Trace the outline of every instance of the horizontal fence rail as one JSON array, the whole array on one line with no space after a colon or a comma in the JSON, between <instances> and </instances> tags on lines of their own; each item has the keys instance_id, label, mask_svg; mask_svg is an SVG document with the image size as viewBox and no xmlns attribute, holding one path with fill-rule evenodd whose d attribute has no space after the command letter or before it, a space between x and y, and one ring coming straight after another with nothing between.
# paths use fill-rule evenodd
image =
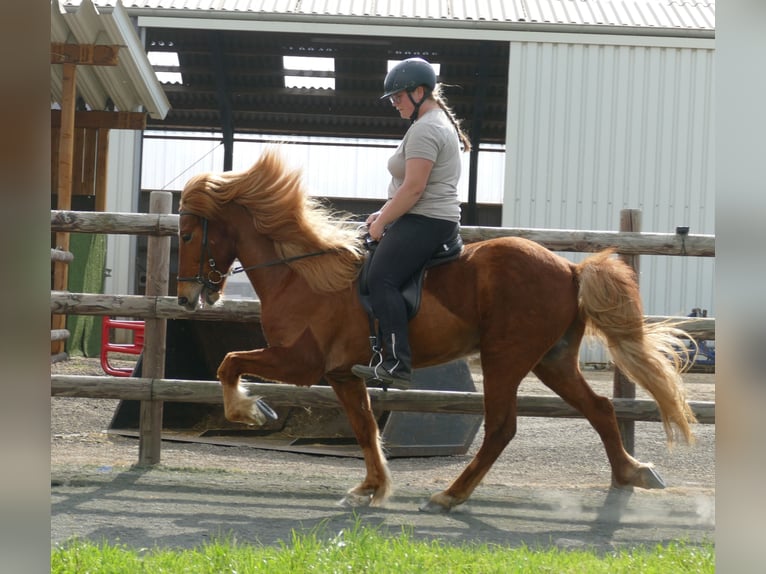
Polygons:
<instances>
[{"instance_id":1,"label":"horizontal fence rail","mask_svg":"<svg viewBox=\"0 0 766 574\"><path fill-rule=\"evenodd\" d=\"M497 228L464 226L460 231L463 241L470 242L507 236L520 237L532 240L554 251L569 252L596 252L612 247L623 254L665 255L715 257L715 236L700 234L643 233L635 232L562 230L526 228ZM178 234L178 215L141 214L106 212L84 212L53 210L51 214L51 231L165 236Z\"/></svg>"},{"instance_id":2,"label":"horizontal fence rail","mask_svg":"<svg viewBox=\"0 0 766 574\"><path fill-rule=\"evenodd\" d=\"M176 298L171 296L155 297L136 295L112 295L51 291L51 313L82 315L102 315L148 319L154 318L167 319L220 320L236 322L260 321L261 308L260 301L253 299L226 300L225 296L214 305L190 311L179 305ZM677 316L646 316L645 320L652 323L670 321L697 339L704 340L715 340L715 319Z\"/></svg>"},{"instance_id":3,"label":"horizontal fence rail","mask_svg":"<svg viewBox=\"0 0 766 574\"><path fill-rule=\"evenodd\" d=\"M73 261L74 257L72 253L68 251L57 249L51 248L51 261L63 262L64 263L69 263Z\"/></svg>"},{"instance_id":4,"label":"horizontal fence rail","mask_svg":"<svg viewBox=\"0 0 766 574\"><path fill-rule=\"evenodd\" d=\"M132 400L146 401L151 400L221 404L223 400L219 381L134 378L119 378L91 376L56 375L51 377L52 396ZM476 392L409 390L401 392L369 388L372 405L383 410L453 414L483 414L484 394ZM252 395L261 397L273 405L321 408L341 408L340 403L331 387L320 385L305 387L268 383L242 382L242 386ZM558 397L543 395L518 395L518 415L563 418L582 418L581 414ZM617 416L626 420L660 421L659 411L654 400L611 398ZM715 403L706 401L688 401L700 423L711 424L715 422Z\"/></svg>"}]
</instances>

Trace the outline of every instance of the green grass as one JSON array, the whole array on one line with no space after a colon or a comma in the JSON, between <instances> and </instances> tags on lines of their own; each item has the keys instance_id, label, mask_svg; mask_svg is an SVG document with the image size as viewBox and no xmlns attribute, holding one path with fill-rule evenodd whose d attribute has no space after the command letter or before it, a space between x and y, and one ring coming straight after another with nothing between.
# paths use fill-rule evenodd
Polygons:
<instances>
[{"instance_id":1,"label":"green grass","mask_svg":"<svg viewBox=\"0 0 766 574\"><path fill-rule=\"evenodd\" d=\"M351 529L342 531L333 537L321 537L318 531L300 535L294 533L292 540L277 547L247 544L228 539L217 540L194 549L184 550L153 549L135 550L125 546L74 541L52 550L51 572L55 574L225 574L278 573L282 574L331 573L417 574L422 573L453 574L497 573L606 574L634 573L646 574L713 573L715 569L715 551L712 543L694 545L681 543L602 554L578 550L512 548L490 545L453 546L434 541L417 541L406 531L395 537L357 525Z\"/></svg>"}]
</instances>

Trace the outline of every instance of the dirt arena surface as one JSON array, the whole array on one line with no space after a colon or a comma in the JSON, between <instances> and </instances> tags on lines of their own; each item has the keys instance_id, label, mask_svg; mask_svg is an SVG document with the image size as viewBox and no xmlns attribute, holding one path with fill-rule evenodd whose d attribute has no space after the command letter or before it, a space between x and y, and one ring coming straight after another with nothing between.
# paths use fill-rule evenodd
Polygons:
<instances>
[{"instance_id":1,"label":"dirt arena surface","mask_svg":"<svg viewBox=\"0 0 766 574\"><path fill-rule=\"evenodd\" d=\"M458 544L466 542L607 550L681 540L692 542L712 541L715 525L715 425L696 425L696 445L678 445L669 453L660 423L636 422L636 458L653 463L668 486L663 490L625 492L609 490L609 467L600 440L585 420L520 417L517 435L468 502L447 515L424 514L417 509L432 494L447 487L468 463L482 441L481 428L466 455L391 459L390 464L395 492L385 509L349 509L337 505L346 491L363 479L363 462L358 458L311 455L238 446L230 447L163 441L161 465L138 469L138 440L105 432L117 407L117 400L51 398L51 543L56 546L74 538L125 544L137 548L165 547L188 548L225 535L247 543L272 544L291 541L292 533L318 529L329 537L359 522L398 534L404 528L417 538L435 539ZM690 400L715 401L714 374L686 374L685 381ZM103 375L97 360L77 358L51 365L52 373ZM611 371L586 371L586 376L597 391L611 397ZM523 383L521 393L543 394L548 391L532 377Z\"/></svg>"}]
</instances>

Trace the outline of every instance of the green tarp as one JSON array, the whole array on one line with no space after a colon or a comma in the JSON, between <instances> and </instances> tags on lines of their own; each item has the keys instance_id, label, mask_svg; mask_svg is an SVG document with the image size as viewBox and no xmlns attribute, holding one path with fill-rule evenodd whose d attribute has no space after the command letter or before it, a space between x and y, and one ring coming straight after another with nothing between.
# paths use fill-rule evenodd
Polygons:
<instances>
[{"instance_id":1,"label":"green tarp","mask_svg":"<svg viewBox=\"0 0 766 574\"><path fill-rule=\"evenodd\" d=\"M68 278L68 288L70 292L91 293L103 293L106 252L106 235L71 233L70 238L70 250L75 257L69 265ZM101 336L101 316L69 315L67 319L67 328L70 333L66 346L66 350L70 356L81 355L88 357L95 357L100 355Z\"/></svg>"}]
</instances>

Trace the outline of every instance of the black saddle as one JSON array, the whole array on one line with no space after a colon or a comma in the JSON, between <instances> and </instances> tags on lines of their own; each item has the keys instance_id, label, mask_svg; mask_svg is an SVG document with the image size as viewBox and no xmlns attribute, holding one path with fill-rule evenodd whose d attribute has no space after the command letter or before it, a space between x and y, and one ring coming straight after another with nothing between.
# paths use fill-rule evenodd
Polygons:
<instances>
[{"instance_id":1,"label":"black saddle","mask_svg":"<svg viewBox=\"0 0 766 574\"><path fill-rule=\"evenodd\" d=\"M446 263L455 259L462 253L463 241L457 229L455 234L439 247L422 269L411 277L405 284L401 290L408 312L408 318L412 319L418 312L421 300L423 284L427 269ZM369 268L377 246L376 242L368 236L365 241L368 252L363 263L358 282L360 300L368 315L372 316L372 307L369 299L368 278Z\"/></svg>"}]
</instances>

